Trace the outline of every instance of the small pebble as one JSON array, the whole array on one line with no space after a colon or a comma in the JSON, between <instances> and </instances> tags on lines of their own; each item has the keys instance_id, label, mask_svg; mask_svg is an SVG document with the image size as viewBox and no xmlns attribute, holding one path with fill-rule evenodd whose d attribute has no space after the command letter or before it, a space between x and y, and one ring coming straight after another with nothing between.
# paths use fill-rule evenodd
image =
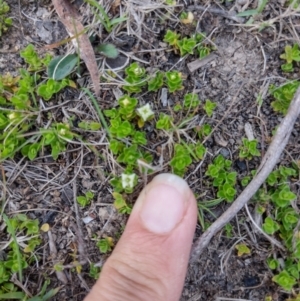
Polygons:
<instances>
[{"instance_id":1,"label":"small pebble","mask_svg":"<svg viewBox=\"0 0 300 301\"><path fill-rule=\"evenodd\" d=\"M247 167L245 161L236 160L235 163L235 165L240 172L246 171Z\"/></svg>"},{"instance_id":2,"label":"small pebble","mask_svg":"<svg viewBox=\"0 0 300 301\"><path fill-rule=\"evenodd\" d=\"M222 155L226 158L229 158L230 154L230 153L227 148L221 148L220 153Z\"/></svg>"}]
</instances>

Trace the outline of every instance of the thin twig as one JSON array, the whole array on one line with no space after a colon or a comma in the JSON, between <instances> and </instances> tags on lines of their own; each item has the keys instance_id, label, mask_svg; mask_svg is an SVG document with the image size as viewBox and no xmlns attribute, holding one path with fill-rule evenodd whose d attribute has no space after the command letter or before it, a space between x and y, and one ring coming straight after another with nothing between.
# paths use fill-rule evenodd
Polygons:
<instances>
[{"instance_id":1,"label":"thin twig","mask_svg":"<svg viewBox=\"0 0 300 301\"><path fill-rule=\"evenodd\" d=\"M250 183L228 209L209 227L195 243L192 250L190 262L196 261L199 257L199 256L208 245L213 236L221 229L238 213L257 191L272 171L281 155L288 141L295 122L300 112L300 87L296 93L291 103L287 114L280 124L274 137L257 171L256 175Z\"/></svg>"},{"instance_id":2,"label":"thin twig","mask_svg":"<svg viewBox=\"0 0 300 301\"><path fill-rule=\"evenodd\" d=\"M230 19L238 23L244 23L245 21L245 19L241 17L239 17L235 15L231 15L230 12L224 10L213 8L203 6L199 5L192 5L187 8L188 11L193 10L198 10L208 12L214 14L220 15L225 18Z\"/></svg>"}]
</instances>

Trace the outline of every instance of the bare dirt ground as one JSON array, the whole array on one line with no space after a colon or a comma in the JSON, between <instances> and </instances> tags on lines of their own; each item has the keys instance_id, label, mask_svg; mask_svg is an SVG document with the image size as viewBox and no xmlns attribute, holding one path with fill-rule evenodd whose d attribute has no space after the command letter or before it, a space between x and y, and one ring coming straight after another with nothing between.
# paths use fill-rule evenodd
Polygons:
<instances>
[{"instance_id":1,"label":"bare dirt ground","mask_svg":"<svg viewBox=\"0 0 300 301\"><path fill-rule=\"evenodd\" d=\"M265 153L273 130L283 116L274 113L270 106L271 98L267 91L270 84L280 84L289 79L299 78L299 67L290 75L283 74L280 67L282 63L279 57L287 43L299 42L299 15L280 18L284 6L280 1L270 0L257 21L278 18L277 22L261 31L240 24L217 13L193 9L198 31L205 32L215 47L214 58L200 68L192 72L187 68L187 64L195 60L193 56L182 58L167 49L162 37L169 28L190 34L195 31L195 27L181 25L175 17L160 22L158 12L164 11L159 5L155 8L156 1L111 1L103 6L108 8L118 4L115 10L109 10L110 14L118 14L120 10L127 10L129 21L109 36L99 24L90 30L96 33L98 40L114 43L124 54L118 59L121 66L128 57L131 61L138 60L149 70L159 69L166 71L174 67L186 76L184 83L185 91L198 93L200 99L210 99L218 104L212 117L197 116L197 122L204 118L216 131L205 143L209 153L200 167L195 164L191 166L186 176L194 192L207 198L213 198L215 193L203 176L209 163L219 153L233 161L233 166L241 178L259 165L261 158L255 158L249 164L239 159L238 151L246 122L251 124L255 138L259 140L261 155ZM19 156L1 163L2 175L0 179L5 182L6 192L5 213L26 212L30 218L39 218L40 224L49 223L52 236L46 233L42 234L43 244L37 251L40 262L29 267L26 272L26 288L33 296L39 291L45 278L50 278L52 288L61 286L59 293L51 300L82 300L95 280L88 276L90 262L101 268L109 254L100 254L95 239L108 236L117 241L126 222L126 216L119 214L113 205L112 190L109 184L110 174L115 174L121 168L111 159L104 132L90 132L87 137L101 154L98 158L90 149L78 144L70 144L65 152L55 161L47 153L32 162ZM284 300L289 296L272 282L272 273L265 261L273 251L269 242L254 230L247 214L242 210L232 222L233 234L228 238L223 230L216 236L198 261L189 267L181 301L243 300L264 301L266 296L272 296L272 300ZM14 24L0 40L0 74L10 73L16 75L17 70L25 65L18 52L31 42L40 53L45 53L44 45L60 41L69 36L57 16L50 1L9 0ZM85 117L97 120L97 115L86 95L75 89L66 89L47 104L54 119L59 121L74 117L75 122ZM243 1L177 1L178 7L174 9L174 16L193 5L211 6L222 10L235 12L241 9ZM299 160L299 122L297 122L281 163ZM114 93L119 86L115 83L101 82L101 109L107 109L116 104ZM157 137L154 126L149 126L146 131L151 151L154 156L153 166L159 166L158 141L162 144L167 140L163 137ZM146 93L140 97L141 104L149 102L158 112L168 112L170 107L161 105L158 95ZM76 204L76 197L89 190L97 196L90 206L82 208ZM90 26L93 21L92 12L80 1L74 1L83 17L83 25ZM251 254L239 258L234 247L240 240L251 247ZM90 86L89 73L84 69L79 79L74 76L79 86ZM215 217L207 214L206 219L210 223L230 205L223 203L213 210ZM63 263L64 284L53 270L53 265L57 262ZM73 49L69 43L49 51L57 56ZM182 94L169 95L169 106L181 100ZM139 182L138 187L131 197L133 202L145 183L145 179ZM99 69L106 72L108 68L102 57L98 56ZM83 265L79 275L74 268L74 257ZM54 259L50 249L51 244L56 246L57 253ZM199 225L195 234L195 239L204 232ZM263 102L260 108L256 100L262 94ZM249 1L249 8L255 8L256 1ZM88 224L83 221L86 217L92 218ZM294 192L298 194L298 187L295 183ZM253 214L254 207L250 203L249 208ZM142 25L137 26L137 20L142 20ZM168 167L159 171L169 171Z\"/></svg>"}]
</instances>

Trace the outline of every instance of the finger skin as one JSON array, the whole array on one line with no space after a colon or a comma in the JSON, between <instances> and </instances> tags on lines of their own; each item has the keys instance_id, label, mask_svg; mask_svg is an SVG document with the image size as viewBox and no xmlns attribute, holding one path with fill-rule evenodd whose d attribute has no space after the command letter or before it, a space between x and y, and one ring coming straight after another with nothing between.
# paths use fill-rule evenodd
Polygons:
<instances>
[{"instance_id":1,"label":"finger skin","mask_svg":"<svg viewBox=\"0 0 300 301\"><path fill-rule=\"evenodd\" d=\"M139 301L175 301L180 299L185 277L197 219L197 207L195 198L191 190L188 190L186 204L181 220L171 232L160 235L152 232L145 228L140 216L141 202L138 201L131 214L123 234L110 257L105 264L102 271L99 279L88 296L86 297L85 301ZM144 198L151 186L156 185L154 180L143 190L139 198ZM165 187L166 192L171 196L173 187Z\"/></svg>"}]
</instances>

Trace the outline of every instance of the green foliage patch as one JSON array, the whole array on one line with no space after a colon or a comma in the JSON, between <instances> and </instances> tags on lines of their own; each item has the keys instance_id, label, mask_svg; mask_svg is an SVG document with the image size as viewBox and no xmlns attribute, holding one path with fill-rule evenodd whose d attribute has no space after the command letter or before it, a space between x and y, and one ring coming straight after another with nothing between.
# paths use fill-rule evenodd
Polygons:
<instances>
[{"instance_id":1,"label":"green foliage patch","mask_svg":"<svg viewBox=\"0 0 300 301\"><path fill-rule=\"evenodd\" d=\"M201 59L207 56L213 49L209 44L205 44L204 42L205 38L205 33L197 33L189 37L185 37L181 38L181 35L176 32L169 29L168 29L164 37L164 41L174 48L175 53L179 52L180 56L183 56L187 54L192 54L190 55L196 54Z\"/></svg>"},{"instance_id":2,"label":"green foliage patch","mask_svg":"<svg viewBox=\"0 0 300 301\"><path fill-rule=\"evenodd\" d=\"M10 8L6 1L0 0L0 37L1 37L3 33L7 31L9 27L13 24L13 22L12 18L8 17L7 16L7 15L10 10Z\"/></svg>"}]
</instances>

